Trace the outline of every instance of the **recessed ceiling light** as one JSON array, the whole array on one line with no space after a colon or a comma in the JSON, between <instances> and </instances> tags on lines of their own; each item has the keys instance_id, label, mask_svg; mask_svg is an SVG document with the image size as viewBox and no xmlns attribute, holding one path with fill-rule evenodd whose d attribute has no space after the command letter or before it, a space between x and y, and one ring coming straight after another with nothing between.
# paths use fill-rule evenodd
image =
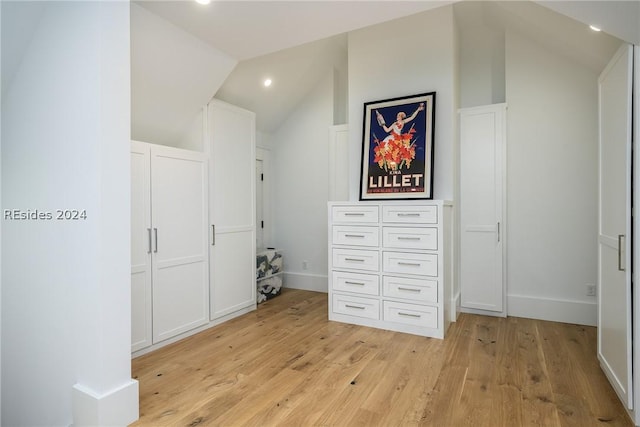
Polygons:
<instances>
[{"instance_id":1,"label":"recessed ceiling light","mask_svg":"<svg viewBox=\"0 0 640 427\"><path fill-rule=\"evenodd\" d=\"M265 87L268 87L272 85L272 80L268 78L266 79L265 79L263 83Z\"/></svg>"},{"instance_id":2,"label":"recessed ceiling light","mask_svg":"<svg viewBox=\"0 0 640 427\"><path fill-rule=\"evenodd\" d=\"M593 25L590 25L590 29L596 32L600 32L601 30L600 28Z\"/></svg>"},{"instance_id":3,"label":"recessed ceiling light","mask_svg":"<svg viewBox=\"0 0 640 427\"><path fill-rule=\"evenodd\" d=\"M206 5L210 4L211 0L194 0L198 3L204 5Z\"/></svg>"}]
</instances>

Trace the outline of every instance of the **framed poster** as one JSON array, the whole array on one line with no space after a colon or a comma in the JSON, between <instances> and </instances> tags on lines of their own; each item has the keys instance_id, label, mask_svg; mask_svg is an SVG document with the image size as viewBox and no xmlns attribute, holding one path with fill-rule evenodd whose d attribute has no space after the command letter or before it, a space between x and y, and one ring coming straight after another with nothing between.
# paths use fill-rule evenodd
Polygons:
<instances>
[{"instance_id":1,"label":"framed poster","mask_svg":"<svg viewBox=\"0 0 640 427\"><path fill-rule=\"evenodd\" d=\"M417 199L433 199L433 154L435 99L435 92L416 95L365 103L364 108L363 141L360 200Z\"/></svg>"}]
</instances>

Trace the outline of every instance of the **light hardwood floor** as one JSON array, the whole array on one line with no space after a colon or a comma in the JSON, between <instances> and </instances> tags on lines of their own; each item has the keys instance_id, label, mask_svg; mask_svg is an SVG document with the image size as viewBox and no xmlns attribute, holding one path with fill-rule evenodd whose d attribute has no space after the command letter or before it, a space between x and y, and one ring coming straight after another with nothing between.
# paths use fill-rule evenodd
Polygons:
<instances>
[{"instance_id":1,"label":"light hardwood floor","mask_svg":"<svg viewBox=\"0 0 640 427\"><path fill-rule=\"evenodd\" d=\"M280 296L260 305L256 311L149 354L132 360L133 375L140 381L140 419L133 426L412 426L628 426L632 424L600 369L596 356L596 328L517 318L497 318L464 314L450 328L445 341L327 321L327 294L286 289Z\"/></svg>"}]
</instances>

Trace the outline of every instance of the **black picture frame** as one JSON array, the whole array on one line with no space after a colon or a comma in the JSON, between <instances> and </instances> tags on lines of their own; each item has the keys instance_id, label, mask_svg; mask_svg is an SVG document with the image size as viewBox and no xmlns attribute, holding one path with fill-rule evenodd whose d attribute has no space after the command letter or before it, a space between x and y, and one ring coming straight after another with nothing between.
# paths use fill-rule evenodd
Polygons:
<instances>
[{"instance_id":1,"label":"black picture frame","mask_svg":"<svg viewBox=\"0 0 640 427\"><path fill-rule=\"evenodd\" d=\"M363 138L361 165L361 179L360 200L433 199L433 166L435 106L436 92L420 94L364 103Z\"/></svg>"}]
</instances>

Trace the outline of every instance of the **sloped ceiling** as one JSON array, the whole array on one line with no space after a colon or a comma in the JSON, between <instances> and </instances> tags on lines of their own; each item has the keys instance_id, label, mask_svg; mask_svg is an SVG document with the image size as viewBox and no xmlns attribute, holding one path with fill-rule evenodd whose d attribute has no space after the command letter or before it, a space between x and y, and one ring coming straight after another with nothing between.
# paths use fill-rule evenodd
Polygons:
<instances>
[{"instance_id":1,"label":"sloped ceiling","mask_svg":"<svg viewBox=\"0 0 640 427\"><path fill-rule=\"evenodd\" d=\"M142 1L134 3L152 15L239 62L220 87L212 91L202 87L202 93L208 96L203 105L213 96L217 98L256 112L256 125L259 131L273 132L323 76L340 66L346 69L346 32L359 28L452 3L452 1L214 1L205 7L192 1ZM155 119L156 134L175 135L175 131L166 129L174 120L166 113L160 121L155 115L140 109L152 95L157 103L154 107L178 115L185 115L184 107L176 104L165 90L157 85L163 96L150 89L152 85L140 79L131 83L134 88L132 95L134 109L132 116L134 135L140 134L143 126L150 131ZM166 76L164 84L168 84L171 77L168 72L158 67L154 70L135 57L136 52L132 52L132 68L139 77L152 71ZM275 83L267 90L261 85L265 77L271 77ZM143 42L148 49L156 49L152 36ZM147 88L144 94L134 86L143 82ZM193 81L183 78L183 83L194 87ZM177 53L167 48L167 59ZM146 73L141 73L137 68L145 66ZM135 23L132 15L132 37ZM142 113L146 116L142 124ZM145 47L140 45L139 53ZM178 122L173 127L179 129Z\"/></svg>"},{"instance_id":2,"label":"sloped ceiling","mask_svg":"<svg viewBox=\"0 0 640 427\"><path fill-rule=\"evenodd\" d=\"M453 3L451 0L407 1L396 0L376 1L356 1L312 0L284 1L264 0L252 1L238 0L232 1L214 0L208 5L201 5L191 1L172 1L154 0L138 2L141 6L162 17L238 60L245 60L371 25Z\"/></svg>"},{"instance_id":3,"label":"sloped ceiling","mask_svg":"<svg viewBox=\"0 0 640 427\"><path fill-rule=\"evenodd\" d=\"M347 35L342 34L258 57L240 62L216 94L216 98L259 113L256 117L256 127L263 132L274 132L306 94L324 77L339 67L346 70L347 54ZM264 87L263 82L267 77L273 80L271 87Z\"/></svg>"},{"instance_id":4,"label":"sloped ceiling","mask_svg":"<svg viewBox=\"0 0 640 427\"><path fill-rule=\"evenodd\" d=\"M216 52L216 59L204 67L210 79L206 84L195 77L199 72L196 63L181 59L176 61L177 46L165 50L173 51L159 64L152 66L137 58L133 50L132 67L136 76L132 81L134 102L133 121L141 128L155 121L156 127L171 128L158 133L177 135L181 126L188 121L186 116L204 104L213 96L255 111L259 130L272 132L320 77L339 57L347 32L360 28L457 2L447 1L336 1L332 0L300 1L229 1L215 0L205 7L192 1L137 1L142 8ZM619 41L604 32L628 41L640 43L640 0L630 1L518 1L468 2L487 4L481 7L484 19L491 25L516 28L535 40L577 60L595 70L601 70ZM579 23L602 25L603 33L595 34ZM259 84L268 75L274 79L274 86L267 91ZM156 41L150 38L146 41L148 47L154 44L170 44L170 40ZM189 102L179 88L194 92ZM457 25L464 25L464 20L476 18L457 13L461 20ZM151 73L160 74L155 85L150 82ZM174 96L182 96L184 102L174 102ZM160 93L172 86L173 93ZM157 113L163 103L166 111ZM135 35L132 15L132 40ZM182 64L181 70L176 70L178 64ZM238 62L234 68L228 64Z\"/></svg>"},{"instance_id":5,"label":"sloped ceiling","mask_svg":"<svg viewBox=\"0 0 640 427\"><path fill-rule=\"evenodd\" d=\"M471 28L479 24L491 27L502 32L508 29L518 32L542 46L563 56L570 58L597 73L602 71L621 43L620 39L603 32L596 33L583 23L553 11L533 2L517 1L496 1L494 2L461 2L454 5L455 16L459 27L466 28Z\"/></svg>"},{"instance_id":6,"label":"sloped ceiling","mask_svg":"<svg viewBox=\"0 0 640 427\"><path fill-rule=\"evenodd\" d=\"M636 0L614 1L616 0L600 1L582 1L546 0L535 2L545 7L584 23L597 26L609 34L629 43L640 45L640 1Z\"/></svg>"},{"instance_id":7,"label":"sloped ceiling","mask_svg":"<svg viewBox=\"0 0 640 427\"><path fill-rule=\"evenodd\" d=\"M166 145L178 145L200 110L211 98L224 82L238 61L141 7L132 4L131 9L131 95L132 139Z\"/></svg>"}]
</instances>

